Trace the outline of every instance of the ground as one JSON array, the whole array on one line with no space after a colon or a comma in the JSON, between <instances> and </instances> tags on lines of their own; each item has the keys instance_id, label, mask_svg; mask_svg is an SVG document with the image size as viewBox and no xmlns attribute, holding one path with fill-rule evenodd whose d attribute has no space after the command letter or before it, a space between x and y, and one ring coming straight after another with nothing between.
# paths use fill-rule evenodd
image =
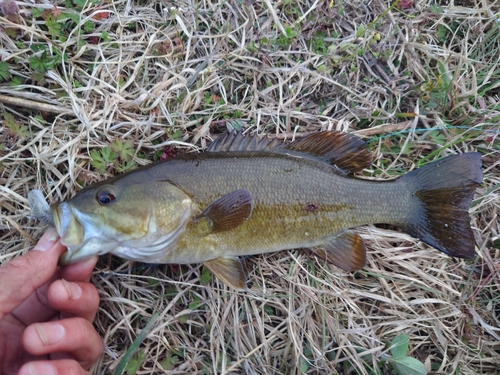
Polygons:
<instances>
[{"instance_id":1,"label":"ground","mask_svg":"<svg viewBox=\"0 0 500 375\"><path fill-rule=\"evenodd\" d=\"M334 129L354 133L366 140L375 157L373 165L358 175L362 178L390 179L433 160L455 153L478 151L483 155L484 182L478 188L470 210L478 256L471 260L452 259L408 235L381 225L358 228L369 249L367 266L356 273L347 273L297 250L246 258L250 291L237 293L222 284L200 266L146 265L102 256L91 281L98 287L102 303L95 324L107 346L92 374L112 374L125 365L128 374L410 374L403 362L436 374L500 374L500 226L499 222L500 162L500 38L498 1L330 1L318 0L246 1L124 1L74 0L33 3L0 0L0 118L2 122L0 151L1 263L30 249L45 227L29 218L28 191L39 187L50 202L65 200L87 185L135 167L182 152L200 152L219 134L230 128L290 140L313 131ZM394 340L404 342L399 351L390 347Z\"/></svg>"}]
</instances>

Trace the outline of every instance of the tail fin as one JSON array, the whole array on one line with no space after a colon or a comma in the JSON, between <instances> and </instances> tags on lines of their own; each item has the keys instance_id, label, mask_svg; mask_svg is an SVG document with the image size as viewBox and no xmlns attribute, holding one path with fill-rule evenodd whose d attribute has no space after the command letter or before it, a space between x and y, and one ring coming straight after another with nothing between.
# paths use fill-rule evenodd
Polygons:
<instances>
[{"instance_id":1,"label":"tail fin","mask_svg":"<svg viewBox=\"0 0 500 375\"><path fill-rule=\"evenodd\" d=\"M404 229L409 234L420 239L439 250L453 257L466 258L472 258L475 254L475 244L474 237L470 224L470 219L468 211L475 189L482 180L481 161L481 154L473 152L458 155L454 155L432 163L411 172L402 177L401 181L413 187L414 194L421 202L420 212L412 217Z\"/></svg>"}]
</instances>

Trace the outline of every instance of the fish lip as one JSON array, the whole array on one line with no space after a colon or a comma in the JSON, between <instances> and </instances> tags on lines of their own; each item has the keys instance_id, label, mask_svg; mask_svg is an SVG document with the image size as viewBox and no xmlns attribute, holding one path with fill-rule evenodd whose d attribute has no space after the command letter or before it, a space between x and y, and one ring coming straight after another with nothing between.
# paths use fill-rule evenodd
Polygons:
<instances>
[{"instance_id":1,"label":"fish lip","mask_svg":"<svg viewBox=\"0 0 500 375\"><path fill-rule=\"evenodd\" d=\"M61 203L51 204L51 211L54 222L55 227L58 234L61 238L61 243L63 243L70 221L72 213L71 208L68 203L62 202Z\"/></svg>"},{"instance_id":2,"label":"fish lip","mask_svg":"<svg viewBox=\"0 0 500 375\"><path fill-rule=\"evenodd\" d=\"M60 239L61 244L67 247L67 251L60 256L58 263L61 267L93 256L95 254L86 254L80 251L85 244L85 229L81 222L74 213L69 204L64 202L54 204L50 207L55 227ZM82 240L79 244L74 244L68 243L67 238L69 228L72 219L82 226L84 233Z\"/></svg>"},{"instance_id":3,"label":"fish lip","mask_svg":"<svg viewBox=\"0 0 500 375\"><path fill-rule=\"evenodd\" d=\"M54 225L58 234L61 239L61 244L64 236L65 228L66 230L68 220L66 215L62 214L62 216L59 211L63 205L67 205L68 204L63 202L61 203L56 203L51 205L50 208L52 214ZM73 252L68 248L59 258L58 263L59 266L64 266L72 263L71 259ZM63 225L62 223L62 218L66 219Z\"/></svg>"},{"instance_id":4,"label":"fish lip","mask_svg":"<svg viewBox=\"0 0 500 375\"><path fill-rule=\"evenodd\" d=\"M68 246L68 251L66 251L62 254L60 256L58 260L58 265L61 266L66 266L92 257L96 255L97 254L86 254L82 252L78 249L75 251L70 251L69 247Z\"/></svg>"},{"instance_id":5,"label":"fish lip","mask_svg":"<svg viewBox=\"0 0 500 375\"><path fill-rule=\"evenodd\" d=\"M55 203L57 204L52 204L50 207L54 224L54 225L59 236L61 236L61 229L60 216L58 211L59 203Z\"/></svg>"}]
</instances>

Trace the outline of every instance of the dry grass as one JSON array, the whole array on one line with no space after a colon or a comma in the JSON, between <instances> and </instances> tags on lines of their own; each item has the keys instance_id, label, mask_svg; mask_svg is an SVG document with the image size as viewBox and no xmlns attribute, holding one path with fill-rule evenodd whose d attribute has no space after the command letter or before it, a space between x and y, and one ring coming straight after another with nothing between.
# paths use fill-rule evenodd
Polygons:
<instances>
[{"instance_id":1,"label":"dry grass","mask_svg":"<svg viewBox=\"0 0 500 375\"><path fill-rule=\"evenodd\" d=\"M410 335L410 355L425 363L429 372L440 374L499 374L500 355L500 227L499 223L500 161L500 49L497 1L452 1L447 5L424 0L405 8L382 0L329 2L324 0L159 2L144 0L136 2L118 1L85 5L79 22L60 21L62 33L48 29L47 15L55 10L51 3L20 3L20 17L0 17L0 60L9 63L10 76L0 83L0 114L2 119L0 257L3 262L28 250L44 229L28 219L27 192L40 187L51 202L68 199L83 185L105 178L90 164L90 154L120 138L133 143L135 164L145 164L168 145L205 147L213 136L232 124L285 138L320 129L338 129L366 136L377 160L364 176L390 178L441 155L476 150L483 154L485 178L470 211L480 256L474 261L454 260L402 233L374 226L359 229L370 249L367 267L353 276L296 251L247 258L250 292L236 293L215 280L204 284L201 266L148 266L102 257L92 279L99 290L102 304L95 325L105 340L106 350L92 373L110 374L153 316L159 314L140 345L141 364L137 374L336 374L391 374L389 343L400 332ZM57 61L42 75L29 59L42 54L41 47ZM12 113L19 124L27 127L26 135L8 129L5 114ZM34 17L33 7L44 7L48 13ZM109 164L106 176L117 173L114 165ZM58 10L66 10L64 2L58 1ZM67 55L62 64L58 55Z\"/></svg>"}]
</instances>

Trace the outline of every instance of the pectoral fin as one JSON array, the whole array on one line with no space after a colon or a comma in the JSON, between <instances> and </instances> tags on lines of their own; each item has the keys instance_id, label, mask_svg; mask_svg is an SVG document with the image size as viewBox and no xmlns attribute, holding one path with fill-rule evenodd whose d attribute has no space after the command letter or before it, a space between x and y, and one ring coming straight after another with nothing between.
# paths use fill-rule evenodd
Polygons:
<instances>
[{"instance_id":1,"label":"pectoral fin","mask_svg":"<svg viewBox=\"0 0 500 375\"><path fill-rule=\"evenodd\" d=\"M209 233L214 233L226 231L236 228L249 218L251 214L253 206L253 200L250 192L243 189L238 189L220 198L208 206L194 221L206 222L203 224L209 227L207 229Z\"/></svg>"},{"instance_id":2,"label":"pectoral fin","mask_svg":"<svg viewBox=\"0 0 500 375\"><path fill-rule=\"evenodd\" d=\"M362 239L358 234L351 232L345 232L330 239L323 245L311 249L315 255L325 260L346 271L355 271L363 268L366 262L366 248Z\"/></svg>"},{"instance_id":3,"label":"pectoral fin","mask_svg":"<svg viewBox=\"0 0 500 375\"><path fill-rule=\"evenodd\" d=\"M225 283L231 287L237 290L241 290L245 289L246 279L246 274L242 261L237 257L223 257L203 262L203 264L214 274Z\"/></svg>"}]
</instances>

